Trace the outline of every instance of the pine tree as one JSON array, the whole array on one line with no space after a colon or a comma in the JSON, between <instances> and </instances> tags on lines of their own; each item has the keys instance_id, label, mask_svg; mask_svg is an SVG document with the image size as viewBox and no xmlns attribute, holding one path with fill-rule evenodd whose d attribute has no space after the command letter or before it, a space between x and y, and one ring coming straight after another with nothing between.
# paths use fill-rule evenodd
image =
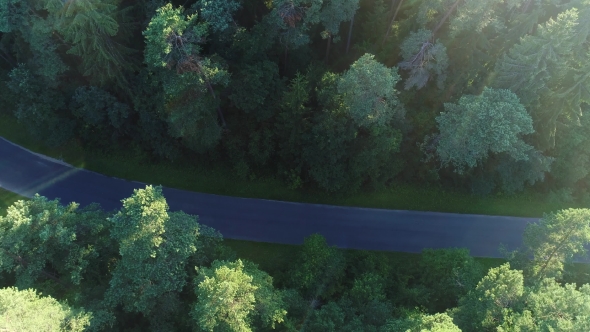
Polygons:
<instances>
[{"instance_id":1,"label":"pine tree","mask_svg":"<svg viewBox=\"0 0 590 332\"><path fill-rule=\"evenodd\" d=\"M538 144L543 149L554 147L556 131L559 123L578 122L581 111L580 104L590 102L590 58L585 45L589 34L588 19L579 15L579 11L574 8L559 14L555 20L551 19L544 24L539 26L536 34L526 36L516 45L510 49L496 65L495 72L494 86L509 89L516 93L520 98L524 105L530 109L538 136ZM587 9L583 12L588 13Z\"/></svg>"},{"instance_id":2,"label":"pine tree","mask_svg":"<svg viewBox=\"0 0 590 332\"><path fill-rule=\"evenodd\" d=\"M135 68L134 64L128 60L128 54L133 53L131 49L119 43L116 38L119 32L119 27L118 19L125 20L125 10L118 10L120 0L80 0L72 1L50 0L45 7L55 17L56 23L56 29L71 46L67 53L76 55L81 58L80 72L85 76L89 76L95 83L102 85L113 79L122 87L126 86L123 74L123 70L131 70Z\"/></svg>"}]
</instances>

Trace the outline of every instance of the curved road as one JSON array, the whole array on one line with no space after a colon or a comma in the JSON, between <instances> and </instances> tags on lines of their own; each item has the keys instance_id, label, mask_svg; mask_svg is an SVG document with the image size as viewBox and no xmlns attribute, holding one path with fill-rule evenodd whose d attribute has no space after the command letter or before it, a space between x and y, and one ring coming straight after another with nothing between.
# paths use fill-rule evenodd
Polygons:
<instances>
[{"instance_id":1,"label":"curved road","mask_svg":"<svg viewBox=\"0 0 590 332\"><path fill-rule=\"evenodd\" d=\"M501 257L498 248L501 242L511 249L520 245L523 231L527 223L539 220L534 218L525 218L360 208L285 202L257 199L230 197L192 192L164 187L163 191L171 210L182 210L187 213L199 215L201 223L219 230L225 238L288 244L301 244L305 237L315 232L325 236L329 244L344 248L409 252L419 252L424 248L438 248L461 247L470 249L472 255L483 257ZM93 202L100 203L105 210L120 209L120 200L130 196L135 188L143 188L145 184L106 176L86 170L74 168L62 162L31 152L0 137L0 187L29 198L37 193L51 199L60 198L63 203L74 201L83 206Z\"/></svg>"}]
</instances>

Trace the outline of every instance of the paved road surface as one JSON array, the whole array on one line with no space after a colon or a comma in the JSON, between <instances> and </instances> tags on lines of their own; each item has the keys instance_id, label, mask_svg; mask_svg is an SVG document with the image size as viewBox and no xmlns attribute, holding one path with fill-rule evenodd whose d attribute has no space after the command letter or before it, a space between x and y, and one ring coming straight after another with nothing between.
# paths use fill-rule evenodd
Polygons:
<instances>
[{"instance_id":1,"label":"paved road surface","mask_svg":"<svg viewBox=\"0 0 590 332\"><path fill-rule=\"evenodd\" d=\"M221 196L164 188L163 191L171 210L180 210L200 216L200 222L217 229L227 238L289 244L302 244L304 237L316 232L325 236L329 244L345 248L411 252L419 252L424 248L469 247L473 256L492 257L501 257L497 249L502 242L511 249L520 245L523 231L527 223L538 219L510 217L426 212L343 207ZM121 207L120 200L130 196L135 188L145 187L142 183L113 178L89 171L73 168L66 164L31 152L0 138L0 187L27 197L37 193L50 198L60 198L63 203L75 201L83 206L95 201L108 211Z\"/></svg>"}]
</instances>

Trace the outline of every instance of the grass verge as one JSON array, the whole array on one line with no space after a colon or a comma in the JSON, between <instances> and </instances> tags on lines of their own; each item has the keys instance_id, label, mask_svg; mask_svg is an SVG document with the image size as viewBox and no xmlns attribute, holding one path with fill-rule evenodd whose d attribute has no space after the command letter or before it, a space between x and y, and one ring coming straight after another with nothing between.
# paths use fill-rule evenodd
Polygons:
<instances>
[{"instance_id":1,"label":"grass verge","mask_svg":"<svg viewBox=\"0 0 590 332\"><path fill-rule=\"evenodd\" d=\"M50 148L30 137L23 125L19 124L14 117L6 114L0 114L0 135L13 142L33 151L67 162L77 167L83 168L111 176L153 184L200 192L223 195L323 204L377 208L445 212L530 217L540 217L544 213L566 207L559 204L548 202L542 195L532 192L508 196L492 196L484 198L467 194L443 190L439 188L419 188L408 185L399 185L387 190L372 192L362 192L347 196L328 195L324 192L309 190L290 190L281 182L272 178L249 180L239 178L229 169L217 168L213 169L191 164L164 162L149 162L138 153L127 151L109 154L86 151L79 145L74 142L59 148Z\"/></svg>"}]
</instances>

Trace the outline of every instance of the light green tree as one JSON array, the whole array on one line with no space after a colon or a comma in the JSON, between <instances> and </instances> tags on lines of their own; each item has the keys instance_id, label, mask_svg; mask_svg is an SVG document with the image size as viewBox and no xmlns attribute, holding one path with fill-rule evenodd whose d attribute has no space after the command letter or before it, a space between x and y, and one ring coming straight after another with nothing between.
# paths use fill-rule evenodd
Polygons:
<instances>
[{"instance_id":1,"label":"light green tree","mask_svg":"<svg viewBox=\"0 0 590 332\"><path fill-rule=\"evenodd\" d=\"M222 261L215 261L210 268L197 268L199 275L195 282L195 292L198 298L190 315L204 331L228 331L243 332L252 331L254 319L259 319L263 325L274 328L276 323L281 323L284 319L286 314L281 293L273 288L271 277L251 263L238 260L234 262Z\"/></svg>"},{"instance_id":2,"label":"light green tree","mask_svg":"<svg viewBox=\"0 0 590 332\"><path fill-rule=\"evenodd\" d=\"M500 90L485 88L480 96L465 95L461 97L457 104L445 103L445 111L436 118L440 134L436 148L436 154L444 165L453 165L458 173L462 173L465 169L472 168L482 163L492 154L504 153L514 160L528 160L527 152L533 149L521 137L534 132L531 118L515 94L507 90Z\"/></svg>"},{"instance_id":3,"label":"light green tree","mask_svg":"<svg viewBox=\"0 0 590 332\"><path fill-rule=\"evenodd\" d=\"M432 315L417 313L419 314L413 314L406 318L391 320L379 331L384 332L433 332L458 332L462 331L453 322L451 317L444 313L439 313Z\"/></svg>"},{"instance_id":4,"label":"light green tree","mask_svg":"<svg viewBox=\"0 0 590 332\"><path fill-rule=\"evenodd\" d=\"M547 214L537 223L527 225L523 237L524 248L513 252L509 255L516 264L525 269L530 282L539 282L547 278L560 278L564 268L564 263L570 262L576 255L587 254L585 246L590 242L590 209L567 209Z\"/></svg>"},{"instance_id":5,"label":"light green tree","mask_svg":"<svg viewBox=\"0 0 590 332\"><path fill-rule=\"evenodd\" d=\"M588 309L590 308L590 285L586 284L578 288L575 284L560 284L552 278L547 278L528 287L524 286L524 279L521 271L509 270L509 264L505 264L498 268L491 269L487 276L479 283L476 289L460 300L460 307L451 310L455 322L464 332L477 331L520 332L547 331L586 331L590 325L590 317Z\"/></svg>"},{"instance_id":6,"label":"light green tree","mask_svg":"<svg viewBox=\"0 0 590 332\"><path fill-rule=\"evenodd\" d=\"M30 200L24 201L18 201L8 208L7 213L5 217L0 216L0 272L14 274L17 287L34 287L36 283L40 283L48 280L57 284L70 291L76 291L75 287L80 285L84 280L89 270L100 274L99 256L109 254L103 250L111 244L97 237L104 236L108 226L104 213L95 206L79 210L77 203L71 203L66 206L61 205L58 200L50 201L44 197L37 195Z\"/></svg>"},{"instance_id":7,"label":"light green tree","mask_svg":"<svg viewBox=\"0 0 590 332\"><path fill-rule=\"evenodd\" d=\"M0 289L0 329L6 331L39 332L43 332L66 331L70 332L83 331L89 326L92 314L84 311L84 309L77 309L59 302L50 296L42 297L33 289L18 290L17 288L11 287Z\"/></svg>"},{"instance_id":8,"label":"light green tree","mask_svg":"<svg viewBox=\"0 0 590 332\"><path fill-rule=\"evenodd\" d=\"M452 311L454 321L462 331L468 332L473 331L495 331L497 326L502 325L505 319L511 312L515 311L519 312L524 303L525 288L524 287L524 279L522 271L510 270L510 264L506 263L499 267L490 269L487 274L478 284L475 289L471 291L459 301L459 306Z\"/></svg>"},{"instance_id":9,"label":"light green tree","mask_svg":"<svg viewBox=\"0 0 590 332\"><path fill-rule=\"evenodd\" d=\"M160 187L147 186L145 189L135 190L132 196L123 200L123 208L110 219L112 226L111 237L118 243L120 258L116 263L110 282L110 286L105 295L106 304L113 309L120 304L125 311L141 313L153 319L168 312L156 310L163 302L174 299L187 283L188 274L186 268L187 262L200 246L198 241L199 233L199 225L196 217L179 212L168 213L168 207Z\"/></svg>"},{"instance_id":10,"label":"light green tree","mask_svg":"<svg viewBox=\"0 0 590 332\"><path fill-rule=\"evenodd\" d=\"M548 278L543 280L539 286L530 289L526 297L526 308L520 316L527 317L529 312L534 324L521 324L530 328L529 331L562 331L566 332L585 331L590 328L590 285L586 284L579 288L574 284L568 284L562 285L551 278ZM503 330L499 329L500 332L511 330L507 328Z\"/></svg>"},{"instance_id":11,"label":"light green tree","mask_svg":"<svg viewBox=\"0 0 590 332\"><path fill-rule=\"evenodd\" d=\"M345 109L348 114L355 122L358 126L367 127L373 124L383 126L393 119L394 115L402 109L395 87L400 78L395 68L388 68L374 59L374 56L370 54L365 54L352 64L348 70L343 73L338 80L337 85L337 91L342 97Z\"/></svg>"}]
</instances>

